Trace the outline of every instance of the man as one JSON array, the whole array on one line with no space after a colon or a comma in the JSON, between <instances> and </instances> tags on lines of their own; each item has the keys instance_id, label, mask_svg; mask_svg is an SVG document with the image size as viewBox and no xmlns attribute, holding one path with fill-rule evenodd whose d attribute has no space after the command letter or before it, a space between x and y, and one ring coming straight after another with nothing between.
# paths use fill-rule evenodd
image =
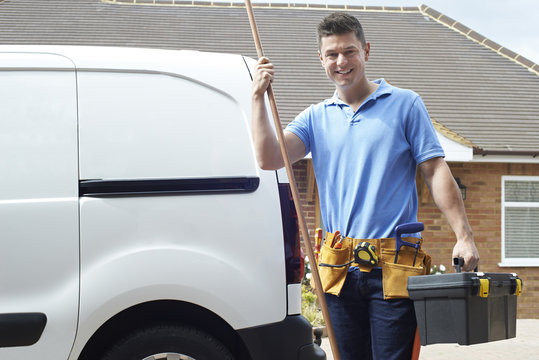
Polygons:
<instances>
[{"instance_id":1,"label":"man","mask_svg":"<svg viewBox=\"0 0 539 360\"><path fill-rule=\"evenodd\" d=\"M328 233L339 232L348 238L359 239L376 239L394 237L395 225L417 221L417 196L415 188L415 173L418 166L433 196L434 201L446 217L456 235L457 240L452 256L464 258L464 270L473 270L480 260L459 190L443 158L444 154L421 98L413 92L391 86L382 79L371 82L366 77L365 68L371 48L356 17L343 13L334 13L323 19L318 28L319 58L328 78L337 86L334 96L303 111L285 130L284 135L291 162L298 161L311 151L319 193L322 217ZM389 299L384 293L384 266L365 270L353 266L346 270L344 284L335 291L326 291L326 299L342 360L375 359L410 359L416 324L412 301L406 298ZM277 169L284 166L278 142L273 133L264 102L264 94L274 75L274 68L267 58L261 58L256 67L253 83L253 137L259 165L264 169Z\"/></svg>"}]
</instances>

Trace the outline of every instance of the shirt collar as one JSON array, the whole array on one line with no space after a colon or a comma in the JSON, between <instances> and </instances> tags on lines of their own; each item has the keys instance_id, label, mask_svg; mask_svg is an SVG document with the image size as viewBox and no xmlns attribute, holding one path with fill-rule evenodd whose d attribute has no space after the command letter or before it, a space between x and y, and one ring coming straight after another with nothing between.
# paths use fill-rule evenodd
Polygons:
<instances>
[{"instance_id":1,"label":"shirt collar","mask_svg":"<svg viewBox=\"0 0 539 360\"><path fill-rule=\"evenodd\" d=\"M393 86L387 83L384 78L372 81L376 84L380 84L376 91L367 98L364 102L371 100L375 100L383 95L391 94L393 90ZM337 90L335 90L334 95L330 98L325 101L326 105L348 105L339 99Z\"/></svg>"}]
</instances>

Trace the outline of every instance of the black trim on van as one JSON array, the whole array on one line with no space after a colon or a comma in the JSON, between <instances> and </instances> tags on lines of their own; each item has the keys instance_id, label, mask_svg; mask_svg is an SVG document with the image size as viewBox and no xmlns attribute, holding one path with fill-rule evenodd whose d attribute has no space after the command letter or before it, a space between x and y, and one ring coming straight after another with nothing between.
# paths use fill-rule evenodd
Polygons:
<instances>
[{"instance_id":1,"label":"black trim on van","mask_svg":"<svg viewBox=\"0 0 539 360\"><path fill-rule=\"evenodd\" d=\"M248 193L256 191L261 180L257 177L238 177L236 178L206 178L184 179L162 179L140 180L81 180L79 183L79 196L116 196L174 194L205 194L228 193Z\"/></svg>"},{"instance_id":2,"label":"black trim on van","mask_svg":"<svg viewBox=\"0 0 539 360\"><path fill-rule=\"evenodd\" d=\"M0 347L6 347L27 346L35 344L40 339L47 322L47 318L45 314L41 313L5 313L0 315Z\"/></svg>"},{"instance_id":3,"label":"black trim on van","mask_svg":"<svg viewBox=\"0 0 539 360\"><path fill-rule=\"evenodd\" d=\"M302 315L293 315L285 317L283 321L250 328L240 329L238 332L250 354L251 359L262 360L272 360L276 359L283 360L326 360L326 354L318 345L313 343L313 334L311 325Z\"/></svg>"}]
</instances>

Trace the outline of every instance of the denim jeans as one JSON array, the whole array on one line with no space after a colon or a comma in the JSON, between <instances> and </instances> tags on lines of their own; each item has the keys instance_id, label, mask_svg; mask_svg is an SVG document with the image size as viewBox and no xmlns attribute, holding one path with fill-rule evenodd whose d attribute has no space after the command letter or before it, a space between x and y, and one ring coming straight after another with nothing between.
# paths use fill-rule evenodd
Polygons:
<instances>
[{"instance_id":1,"label":"denim jeans","mask_svg":"<svg viewBox=\"0 0 539 360\"><path fill-rule=\"evenodd\" d=\"M342 290L340 296L326 294L326 299L340 355L342 360L410 360L416 328L416 322L413 301L406 299L384 300L382 284L382 271L374 268L370 273L362 272L357 268L351 268L348 274Z\"/></svg>"}]
</instances>

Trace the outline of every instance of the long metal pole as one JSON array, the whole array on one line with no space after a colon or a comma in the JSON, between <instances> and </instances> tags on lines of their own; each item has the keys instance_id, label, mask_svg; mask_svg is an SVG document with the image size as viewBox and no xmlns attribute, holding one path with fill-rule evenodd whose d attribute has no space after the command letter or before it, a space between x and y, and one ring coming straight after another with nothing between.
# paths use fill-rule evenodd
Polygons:
<instances>
[{"instance_id":1,"label":"long metal pole","mask_svg":"<svg viewBox=\"0 0 539 360\"><path fill-rule=\"evenodd\" d=\"M314 262L315 257L312 245L301 204L299 194L284 138L284 134L277 107L271 83L267 90L270 106L272 112L276 130L287 174L290 181L290 185L295 207L298 217L299 226L304 242L308 257L312 264L311 269L312 274L315 285L315 290L322 312L323 317L326 325L326 329L334 360L340 360L340 356L338 350L335 337L332 326L317 266ZM252 7L250 0L245 0L246 7L256 48L257 52L259 58L265 56L264 55Z\"/></svg>"}]
</instances>

